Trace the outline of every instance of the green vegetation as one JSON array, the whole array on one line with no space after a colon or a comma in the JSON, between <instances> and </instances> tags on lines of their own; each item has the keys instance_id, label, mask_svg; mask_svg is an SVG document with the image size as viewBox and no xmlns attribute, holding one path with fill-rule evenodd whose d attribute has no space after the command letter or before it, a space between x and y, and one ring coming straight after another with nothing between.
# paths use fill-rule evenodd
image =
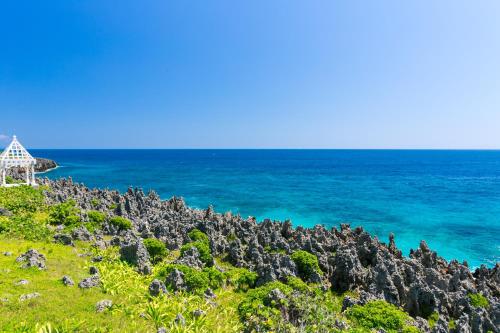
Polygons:
<instances>
[{"instance_id":1,"label":"green vegetation","mask_svg":"<svg viewBox=\"0 0 500 333\"><path fill-rule=\"evenodd\" d=\"M470 300L472 306L477 307L487 308L489 306L489 302L487 298L481 294L477 293L469 293L468 296Z\"/></svg>"},{"instance_id":2,"label":"green vegetation","mask_svg":"<svg viewBox=\"0 0 500 333\"><path fill-rule=\"evenodd\" d=\"M102 228L102 226L106 219L106 215L104 213L97 211L90 211L86 213L89 221L85 226L91 232Z\"/></svg>"},{"instance_id":3,"label":"green vegetation","mask_svg":"<svg viewBox=\"0 0 500 333\"><path fill-rule=\"evenodd\" d=\"M213 264L213 259L210 248L209 240L206 234L197 229L192 229L188 234L189 238L193 241L186 244L181 247L181 254L182 254L191 248L194 247L197 249L200 255L200 259L205 265L210 266Z\"/></svg>"},{"instance_id":4,"label":"green vegetation","mask_svg":"<svg viewBox=\"0 0 500 333\"><path fill-rule=\"evenodd\" d=\"M155 238L144 239L144 244L151 258L151 261L155 264L160 262L167 256L168 252L164 243L161 241Z\"/></svg>"},{"instance_id":5,"label":"green vegetation","mask_svg":"<svg viewBox=\"0 0 500 333\"><path fill-rule=\"evenodd\" d=\"M7 184L20 184L24 182L21 180L14 179L14 178L10 176L6 176L6 178L5 179Z\"/></svg>"},{"instance_id":6,"label":"green vegetation","mask_svg":"<svg viewBox=\"0 0 500 333\"><path fill-rule=\"evenodd\" d=\"M260 327L265 330L271 330L277 322L280 312L278 307L286 304L278 304L269 298L269 295L272 290L277 289L285 295L289 295L292 291L292 288L280 282L275 281L254 289L249 290L245 297L238 307L238 311L242 321L249 323L255 323L250 327L255 328Z\"/></svg>"},{"instance_id":7,"label":"green vegetation","mask_svg":"<svg viewBox=\"0 0 500 333\"><path fill-rule=\"evenodd\" d=\"M311 288L304 282L299 278L298 277L290 276L286 278L288 279L287 280L286 284L291 287L295 290L302 292L307 292L311 291Z\"/></svg>"},{"instance_id":8,"label":"green vegetation","mask_svg":"<svg viewBox=\"0 0 500 333\"><path fill-rule=\"evenodd\" d=\"M47 207L44 201L43 188L34 189L28 186L19 186L8 188L0 187L0 207L10 212L10 216L0 216L0 233L7 237L30 240L47 240L51 238L53 233L47 226L48 214Z\"/></svg>"},{"instance_id":9,"label":"green vegetation","mask_svg":"<svg viewBox=\"0 0 500 333\"><path fill-rule=\"evenodd\" d=\"M439 313L437 312L433 312L427 319L430 327L433 328L436 324L439 319Z\"/></svg>"},{"instance_id":10,"label":"green vegetation","mask_svg":"<svg viewBox=\"0 0 500 333\"><path fill-rule=\"evenodd\" d=\"M196 242L191 242L186 244L181 247L181 254L182 254L191 248L194 247L197 249L200 254L200 260L207 265L211 265L213 261L213 258L210 250L209 245L203 242L198 241Z\"/></svg>"},{"instance_id":11,"label":"green vegetation","mask_svg":"<svg viewBox=\"0 0 500 333\"><path fill-rule=\"evenodd\" d=\"M363 328L370 329L383 329L389 332L419 332L416 328L409 325L410 319L409 315L397 307L381 300L374 300L376 301L371 301L362 306L356 305L350 308L347 312L348 317Z\"/></svg>"},{"instance_id":12,"label":"green vegetation","mask_svg":"<svg viewBox=\"0 0 500 333\"><path fill-rule=\"evenodd\" d=\"M49 223L53 225L64 225L68 227L72 227L78 225L81 221L80 215L80 210L76 206L75 200L69 200L60 204L54 205L50 208L49 219Z\"/></svg>"},{"instance_id":13,"label":"green vegetation","mask_svg":"<svg viewBox=\"0 0 500 333\"><path fill-rule=\"evenodd\" d=\"M448 327L450 330L455 329L457 328L455 320L451 319L448 323Z\"/></svg>"},{"instance_id":14,"label":"green vegetation","mask_svg":"<svg viewBox=\"0 0 500 333\"><path fill-rule=\"evenodd\" d=\"M91 201L92 208L93 207L98 207L96 206L100 205L100 200L99 200L95 198L94 197Z\"/></svg>"},{"instance_id":15,"label":"green vegetation","mask_svg":"<svg viewBox=\"0 0 500 333\"><path fill-rule=\"evenodd\" d=\"M44 198L42 191L44 189L36 189L29 186L18 186L9 188L0 187L0 207L4 208L13 213L14 214L19 214L34 213L41 210L45 207Z\"/></svg>"},{"instance_id":16,"label":"green vegetation","mask_svg":"<svg viewBox=\"0 0 500 333\"><path fill-rule=\"evenodd\" d=\"M247 291L247 290L255 287L258 276L256 273L243 268L239 270L239 275L236 280L236 284L239 290Z\"/></svg>"},{"instance_id":17,"label":"green vegetation","mask_svg":"<svg viewBox=\"0 0 500 333\"><path fill-rule=\"evenodd\" d=\"M97 211L91 211L87 212L87 214L88 217L90 222L98 224L98 225L102 225L106 219L106 215L104 213Z\"/></svg>"},{"instance_id":18,"label":"green vegetation","mask_svg":"<svg viewBox=\"0 0 500 333\"><path fill-rule=\"evenodd\" d=\"M300 276L307 281L314 272L321 274L321 271L319 267L318 260L316 256L306 251L301 250L293 253L291 257L297 266Z\"/></svg>"},{"instance_id":19,"label":"green vegetation","mask_svg":"<svg viewBox=\"0 0 500 333\"><path fill-rule=\"evenodd\" d=\"M111 218L110 217L109 222L120 230L128 230L132 228L132 224L131 221L123 217L119 216L115 216Z\"/></svg>"},{"instance_id":20,"label":"green vegetation","mask_svg":"<svg viewBox=\"0 0 500 333\"><path fill-rule=\"evenodd\" d=\"M192 229L188 234L188 235L193 242L199 241L204 243L209 244L209 239L207 235L198 229Z\"/></svg>"}]
</instances>

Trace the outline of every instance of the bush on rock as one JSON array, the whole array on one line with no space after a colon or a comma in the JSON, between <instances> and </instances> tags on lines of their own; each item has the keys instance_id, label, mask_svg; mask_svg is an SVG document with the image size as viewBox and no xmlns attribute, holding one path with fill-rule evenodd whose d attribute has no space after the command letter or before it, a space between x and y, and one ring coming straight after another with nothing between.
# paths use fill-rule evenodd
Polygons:
<instances>
[{"instance_id":1,"label":"bush on rock","mask_svg":"<svg viewBox=\"0 0 500 333\"><path fill-rule=\"evenodd\" d=\"M151 258L151 261L155 264L162 261L167 255L168 253L165 244L161 241L155 238L149 238L144 240L144 244Z\"/></svg>"},{"instance_id":2,"label":"bush on rock","mask_svg":"<svg viewBox=\"0 0 500 333\"><path fill-rule=\"evenodd\" d=\"M346 311L349 318L360 326L367 329L382 329L388 332L419 332L416 328L407 324L411 320L409 315L399 308L382 300L376 300L368 302L364 305L355 305Z\"/></svg>"},{"instance_id":3,"label":"bush on rock","mask_svg":"<svg viewBox=\"0 0 500 333\"><path fill-rule=\"evenodd\" d=\"M111 218L110 218L109 222L120 230L128 230L132 228L132 224L131 221L123 217L119 216L115 216Z\"/></svg>"},{"instance_id":4,"label":"bush on rock","mask_svg":"<svg viewBox=\"0 0 500 333\"><path fill-rule=\"evenodd\" d=\"M75 226L79 224L81 220L79 215L80 211L76 206L76 202L73 200L68 200L66 202L52 206L51 205L49 216L49 223L55 225L59 225L61 224L69 227L71 226Z\"/></svg>"},{"instance_id":5,"label":"bush on rock","mask_svg":"<svg viewBox=\"0 0 500 333\"><path fill-rule=\"evenodd\" d=\"M481 294L477 293L469 293L468 296L472 305L475 307L479 307L486 308L489 306L489 302L487 298Z\"/></svg>"},{"instance_id":6,"label":"bush on rock","mask_svg":"<svg viewBox=\"0 0 500 333\"><path fill-rule=\"evenodd\" d=\"M304 250L300 250L293 253L291 257L295 263L298 269L299 274L302 278L306 280L310 278L313 273L322 273L319 267L318 260L316 256Z\"/></svg>"}]
</instances>

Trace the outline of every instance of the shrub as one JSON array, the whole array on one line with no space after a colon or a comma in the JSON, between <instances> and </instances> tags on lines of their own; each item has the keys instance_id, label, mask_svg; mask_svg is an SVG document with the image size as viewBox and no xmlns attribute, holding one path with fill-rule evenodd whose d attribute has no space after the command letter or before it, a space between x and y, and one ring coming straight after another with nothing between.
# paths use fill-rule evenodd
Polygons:
<instances>
[{"instance_id":1,"label":"shrub","mask_svg":"<svg viewBox=\"0 0 500 333\"><path fill-rule=\"evenodd\" d=\"M414 331L406 324L410 319L409 315L397 307L382 300L369 301L364 305L355 305L346 311L349 318L360 326L367 329L383 329L389 331L398 331L402 330L408 332Z\"/></svg>"},{"instance_id":2,"label":"shrub","mask_svg":"<svg viewBox=\"0 0 500 333\"><path fill-rule=\"evenodd\" d=\"M164 279L175 269L181 271L184 275L184 281L188 289L188 291L198 293L204 292L208 287L210 282L207 273L202 271L199 271L193 268L184 265L174 264L169 264L164 267L159 271L158 276ZM172 288L168 284L167 287Z\"/></svg>"},{"instance_id":3,"label":"shrub","mask_svg":"<svg viewBox=\"0 0 500 333\"><path fill-rule=\"evenodd\" d=\"M217 289L223 286L225 278L224 274L214 267L207 267L202 270L202 271L207 277L209 281L209 287L213 289Z\"/></svg>"},{"instance_id":4,"label":"shrub","mask_svg":"<svg viewBox=\"0 0 500 333\"><path fill-rule=\"evenodd\" d=\"M68 201L50 207L49 219L49 223L55 225L62 224L66 226L73 226L78 224L81 220L79 215L80 211L76 206L75 200L68 200Z\"/></svg>"},{"instance_id":5,"label":"shrub","mask_svg":"<svg viewBox=\"0 0 500 333\"><path fill-rule=\"evenodd\" d=\"M26 186L22 186L12 187L10 188L0 187L0 206L10 211L15 214L24 213L33 213L45 207L43 194L42 190L34 188L30 186Z\"/></svg>"},{"instance_id":6,"label":"shrub","mask_svg":"<svg viewBox=\"0 0 500 333\"><path fill-rule=\"evenodd\" d=\"M207 267L202 270L201 271L184 265L176 264L168 264L159 269L156 277L163 280L175 269L181 271L184 275L184 280L189 292L201 294L209 287L213 289L219 289L224 283L226 275L213 267ZM167 287L172 288L168 284Z\"/></svg>"},{"instance_id":7,"label":"shrub","mask_svg":"<svg viewBox=\"0 0 500 333\"><path fill-rule=\"evenodd\" d=\"M10 176L6 176L6 180L5 178L7 184L19 184L24 182L21 180L14 179L14 178Z\"/></svg>"},{"instance_id":8,"label":"shrub","mask_svg":"<svg viewBox=\"0 0 500 333\"><path fill-rule=\"evenodd\" d=\"M286 284L291 287L295 290L302 292L308 292L311 290L309 286L299 278L294 276L289 276L288 275Z\"/></svg>"},{"instance_id":9,"label":"shrub","mask_svg":"<svg viewBox=\"0 0 500 333\"><path fill-rule=\"evenodd\" d=\"M241 269L243 270L240 275L236 281L237 287L240 290L246 291L251 288L255 288L257 277L258 279L258 274L254 272L250 271L246 269Z\"/></svg>"},{"instance_id":10,"label":"shrub","mask_svg":"<svg viewBox=\"0 0 500 333\"><path fill-rule=\"evenodd\" d=\"M302 278L307 280L314 272L321 273L321 271L319 267L318 260L316 256L306 251L300 250L293 253L291 257L297 266L299 274Z\"/></svg>"},{"instance_id":11,"label":"shrub","mask_svg":"<svg viewBox=\"0 0 500 333\"><path fill-rule=\"evenodd\" d=\"M105 221L106 217L107 216L103 213L98 211L89 211L87 214L89 221L94 223L101 224Z\"/></svg>"},{"instance_id":12,"label":"shrub","mask_svg":"<svg viewBox=\"0 0 500 333\"><path fill-rule=\"evenodd\" d=\"M430 328L432 329L436 324L439 319L439 314L438 312L434 312L427 318Z\"/></svg>"},{"instance_id":13,"label":"shrub","mask_svg":"<svg viewBox=\"0 0 500 333\"><path fill-rule=\"evenodd\" d=\"M119 216L115 216L111 218L110 218L109 222L120 230L128 230L132 228L132 222L129 220L123 217Z\"/></svg>"},{"instance_id":14,"label":"shrub","mask_svg":"<svg viewBox=\"0 0 500 333\"><path fill-rule=\"evenodd\" d=\"M471 305L472 305L475 307L479 307L486 308L489 306L489 302L487 298L481 294L477 293L469 293L468 296L470 300Z\"/></svg>"},{"instance_id":15,"label":"shrub","mask_svg":"<svg viewBox=\"0 0 500 333\"><path fill-rule=\"evenodd\" d=\"M203 242L209 244L209 239L207 235L198 229L192 229L188 234L189 238L194 242L198 241Z\"/></svg>"},{"instance_id":16,"label":"shrub","mask_svg":"<svg viewBox=\"0 0 500 333\"><path fill-rule=\"evenodd\" d=\"M106 219L106 215L104 213L97 211L90 211L86 213L89 220L89 221L86 226L88 230L92 232L92 231L102 228L103 223Z\"/></svg>"},{"instance_id":17,"label":"shrub","mask_svg":"<svg viewBox=\"0 0 500 333\"><path fill-rule=\"evenodd\" d=\"M238 306L238 312L241 320L245 322L249 331L267 331L272 330L275 322L279 320L281 314L278 308L277 309L278 304L274 304L268 297L269 293L274 289L278 289L286 295L288 295L292 292L292 288L278 281L274 281L254 289L249 290L245 297ZM281 304L278 306L285 305L287 304Z\"/></svg>"},{"instance_id":18,"label":"shrub","mask_svg":"<svg viewBox=\"0 0 500 333\"><path fill-rule=\"evenodd\" d=\"M157 263L162 261L167 255L167 250L165 244L161 241L155 238L144 239L144 244L151 258L153 263Z\"/></svg>"},{"instance_id":19,"label":"shrub","mask_svg":"<svg viewBox=\"0 0 500 333\"><path fill-rule=\"evenodd\" d=\"M100 205L100 200L96 198L92 198L94 199L91 199L91 205L94 207L98 207L96 206Z\"/></svg>"},{"instance_id":20,"label":"shrub","mask_svg":"<svg viewBox=\"0 0 500 333\"><path fill-rule=\"evenodd\" d=\"M39 241L43 240L46 241L52 238L52 231L48 229L46 223L43 221L38 221L34 216L30 215L20 215L9 218L4 217L0 217L0 233L6 234L10 237L20 238L25 239L31 241Z\"/></svg>"},{"instance_id":21,"label":"shrub","mask_svg":"<svg viewBox=\"0 0 500 333\"><path fill-rule=\"evenodd\" d=\"M208 244L208 243L200 241L196 241L194 242L188 243L182 246L181 249L181 255L192 247L196 247L200 254L200 260L204 263L209 266L213 265L213 257L212 257L210 248Z\"/></svg>"},{"instance_id":22,"label":"shrub","mask_svg":"<svg viewBox=\"0 0 500 333\"><path fill-rule=\"evenodd\" d=\"M249 290L244 300L239 304L238 309L240 315L244 318L249 314L251 314L263 306L270 306L272 305L268 297L269 293L274 289L278 289L286 295L288 295L292 292L292 288L278 281L273 281L257 288Z\"/></svg>"}]
</instances>

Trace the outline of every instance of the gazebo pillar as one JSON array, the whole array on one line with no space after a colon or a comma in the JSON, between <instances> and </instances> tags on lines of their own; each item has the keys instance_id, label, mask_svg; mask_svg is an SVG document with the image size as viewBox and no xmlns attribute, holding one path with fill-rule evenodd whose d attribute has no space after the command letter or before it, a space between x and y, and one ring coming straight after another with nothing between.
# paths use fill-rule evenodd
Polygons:
<instances>
[{"instance_id":1,"label":"gazebo pillar","mask_svg":"<svg viewBox=\"0 0 500 333\"><path fill-rule=\"evenodd\" d=\"M26 175L25 174L26 178L26 184L29 185L30 183L30 173L31 169L29 165L26 165L25 169Z\"/></svg>"},{"instance_id":2,"label":"gazebo pillar","mask_svg":"<svg viewBox=\"0 0 500 333\"><path fill-rule=\"evenodd\" d=\"M35 174L35 170L34 163L32 163L31 166L31 175L32 179L31 181L31 185L35 186L37 185L36 183Z\"/></svg>"},{"instance_id":3,"label":"gazebo pillar","mask_svg":"<svg viewBox=\"0 0 500 333\"><path fill-rule=\"evenodd\" d=\"M1 178L2 184L1 182L2 186L5 186L6 184L6 170L4 166L2 166L2 171L1 175L2 179Z\"/></svg>"}]
</instances>

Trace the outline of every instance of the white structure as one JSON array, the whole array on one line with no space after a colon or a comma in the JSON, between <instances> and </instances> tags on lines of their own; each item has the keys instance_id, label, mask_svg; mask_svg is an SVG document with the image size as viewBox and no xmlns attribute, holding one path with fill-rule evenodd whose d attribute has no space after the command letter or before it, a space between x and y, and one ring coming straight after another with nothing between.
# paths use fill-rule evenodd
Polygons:
<instances>
[{"instance_id":1,"label":"white structure","mask_svg":"<svg viewBox=\"0 0 500 333\"><path fill-rule=\"evenodd\" d=\"M34 167L36 163L36 159L31 156L27 151L17 140L16 136L13 136L13 140L9 145L0 155L1 184L1 186L15 186L20 184L6 184L6 174L8 169L13 168L25 168L26 181L24 184L35 186L37 185L35 179L35 172Z\"/></svg>"}]
</instances>

